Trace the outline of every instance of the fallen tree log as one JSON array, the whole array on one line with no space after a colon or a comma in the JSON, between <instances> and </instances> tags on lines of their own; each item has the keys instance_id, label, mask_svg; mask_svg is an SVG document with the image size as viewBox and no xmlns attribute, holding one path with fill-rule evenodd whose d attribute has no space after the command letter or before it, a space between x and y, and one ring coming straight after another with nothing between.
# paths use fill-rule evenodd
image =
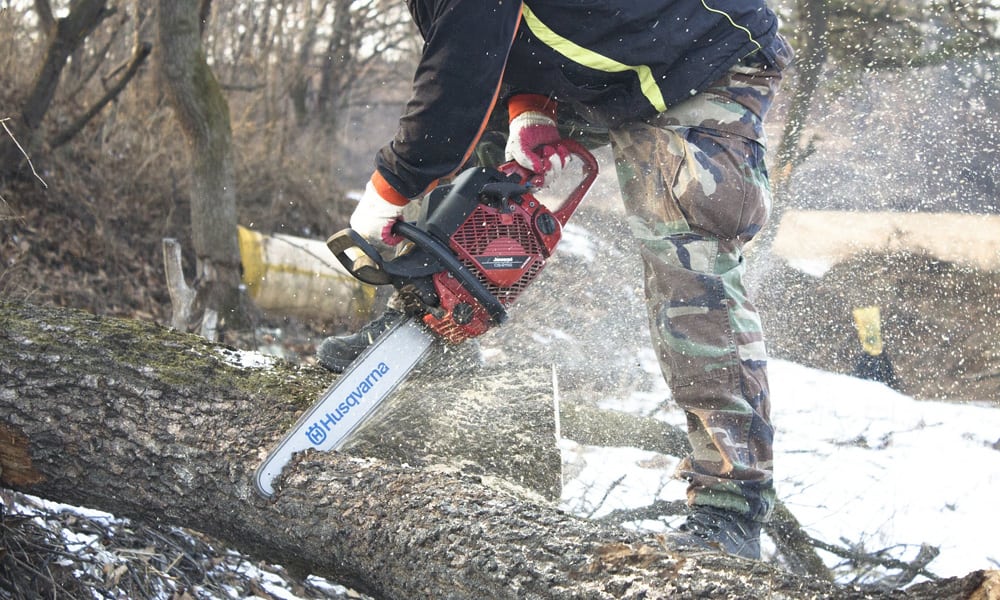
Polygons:
<instances>
[{"instance_id":1,"label":"fallen tree log","mask_svg":"<svg viewBox=\"0 0 1000 600\"><path fill-rule=\"evenodd\" d=\"M240 364L241 354L198 337L135 321L100 318L74 311L0 302L0 478L4 486L70 504L92 507L137 520L182 526L205 532L247 553L309 573L325 576L378 598L763 598L945 598L996 597L997 572L984 572L887 592L838 587L828 582L796 576L769 565L710 553L682 554L671 549L662 538L627 533L617 528L574 518L545 503L495 487L478 475L409 465L350 453L303 453L286 469L273 502L263 501L252 492L251 476L264 454L327 382L327 374L278 362L266 368ZM456 377L453 385L482 378Z\"/></svg>"}]
</instances>

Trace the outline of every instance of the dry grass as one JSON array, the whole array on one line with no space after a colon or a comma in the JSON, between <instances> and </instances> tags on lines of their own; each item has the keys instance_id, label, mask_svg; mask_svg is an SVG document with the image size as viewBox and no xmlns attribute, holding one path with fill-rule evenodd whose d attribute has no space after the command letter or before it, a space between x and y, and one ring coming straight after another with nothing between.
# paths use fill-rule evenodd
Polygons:
<instances>
[{"instance_id":1,"label":"dry grass","mask_svg":"<svg viewBox=\"0 0 1000 600\"><path fill-rule=\"evenodd\" d=\"M192 271L188 196L189 151L164 100L137 83L83 132L80 140L53 151L42 147L31 157L48 186L33 178L0 183L0 290L6 297L88 309L96 313L168 321L169 299L164 286L160 244L164 237L177 238L185 249L186 269ZM296 147L273 153L279 133L250 124L234 124L234 147L240 223L265 232L282 232L321 239L344 224L349 206L329 170L329 157L315 151L332 143L320 133L300 134ZM56 115L67 106L52 109Z\"/></svg>"}]
</instances>

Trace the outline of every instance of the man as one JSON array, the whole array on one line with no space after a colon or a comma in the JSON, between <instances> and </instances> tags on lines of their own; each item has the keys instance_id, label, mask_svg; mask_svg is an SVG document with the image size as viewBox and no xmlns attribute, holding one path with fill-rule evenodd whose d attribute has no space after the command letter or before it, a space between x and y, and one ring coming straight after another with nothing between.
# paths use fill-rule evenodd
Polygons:
<instances>
[{"instance_id":1,"label":"man","mask_svg":"<svg viewBox=\"0 0 1000 600\"><path fill-rule=\"evenodd\" d=\"M562 137L558 127L566 114L584 118L588 128L605 132L612 146L629 223L643 258L651 329L663 372L677 404L685 410L693 452L679 466L677 475L689 482L690 515L673 542L711 547L758 559L760 527L773 508L772 443L765 351L760 321L744 289L742 247L762 228L771 212L762 123L792 52L777 32L777 19L762 0L427 0L407 0L425 43L409 100L394 140L376 154L376 169L351 220L351 227L371 240L380 241L385 224L399 215L404 206L467 163L498 101L510 117L505 156L538 173L563 164L547 147ZM325 340L317 352L322 364L339 372L399 314L391 311L355 335Z\"/></svg>"}]
</instances>

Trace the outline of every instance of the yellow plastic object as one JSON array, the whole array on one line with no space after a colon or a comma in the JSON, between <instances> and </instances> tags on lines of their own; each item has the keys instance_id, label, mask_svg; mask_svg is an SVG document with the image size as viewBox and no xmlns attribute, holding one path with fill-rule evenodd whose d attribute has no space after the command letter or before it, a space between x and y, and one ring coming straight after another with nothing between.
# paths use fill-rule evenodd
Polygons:
<instances>
[{"instance_id":1,"label":"yellow plastic object","mask_svg":"<svg viewBox=\"0 0 1000 600\"><path fill-rule=\"evenodd\" d=\"M349 274L333 256L323 241L280 234L263 234L239 225L238 238L243 270L243 280L254 303L263 310L307 318L329 318L342 317L363 319L372 312L377 288L362 283Z\"/></svg>"},{"instance_id":2,"label":"yellow plastic object","mask_svg":"<svg viewBox=\"0 0 1000 600\"><path fill-rule=\"evenodd\" d=\"M878 306L870 306L866 307L853 308L853 317L862 348L867 355L876 356L882 354L883 350L883 342L881 332L881 325L880 310Z\"/></svg>"}]
</instances>

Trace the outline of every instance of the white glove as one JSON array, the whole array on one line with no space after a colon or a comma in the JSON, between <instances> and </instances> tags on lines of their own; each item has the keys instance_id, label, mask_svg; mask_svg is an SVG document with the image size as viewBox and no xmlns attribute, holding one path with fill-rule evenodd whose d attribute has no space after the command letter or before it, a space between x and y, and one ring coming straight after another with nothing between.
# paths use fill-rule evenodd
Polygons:
<instances>
[{"instance_id":1,"label":"white glove","mask_svg":"<svg viewBox=\"0 0 1000 600\"><path fill-rule=\"evenodd\" d=\"M558 142L560 137L554 115L554 103L544 96L532 94L524 94L512 98L508 103L513 117L509 122L509 134L505 150L505 160L513 160L523 167L535 173L543 173L549 166L545 156L541 153L544 146Z\"/></svg>"},{"instance_id":2,"label":"white glove","mask_svg":"<svg viewBox=\"0 0 1000 600\"><path fill-rule=\"evenodd\" d=\"M370 242L383 247L389 242L384 239L383 232L387 225L401 215L404 207L389 202L380 195L371 181L369 181L361 198L350 218L350 227Z\"/></svg>"}]
</instances>

